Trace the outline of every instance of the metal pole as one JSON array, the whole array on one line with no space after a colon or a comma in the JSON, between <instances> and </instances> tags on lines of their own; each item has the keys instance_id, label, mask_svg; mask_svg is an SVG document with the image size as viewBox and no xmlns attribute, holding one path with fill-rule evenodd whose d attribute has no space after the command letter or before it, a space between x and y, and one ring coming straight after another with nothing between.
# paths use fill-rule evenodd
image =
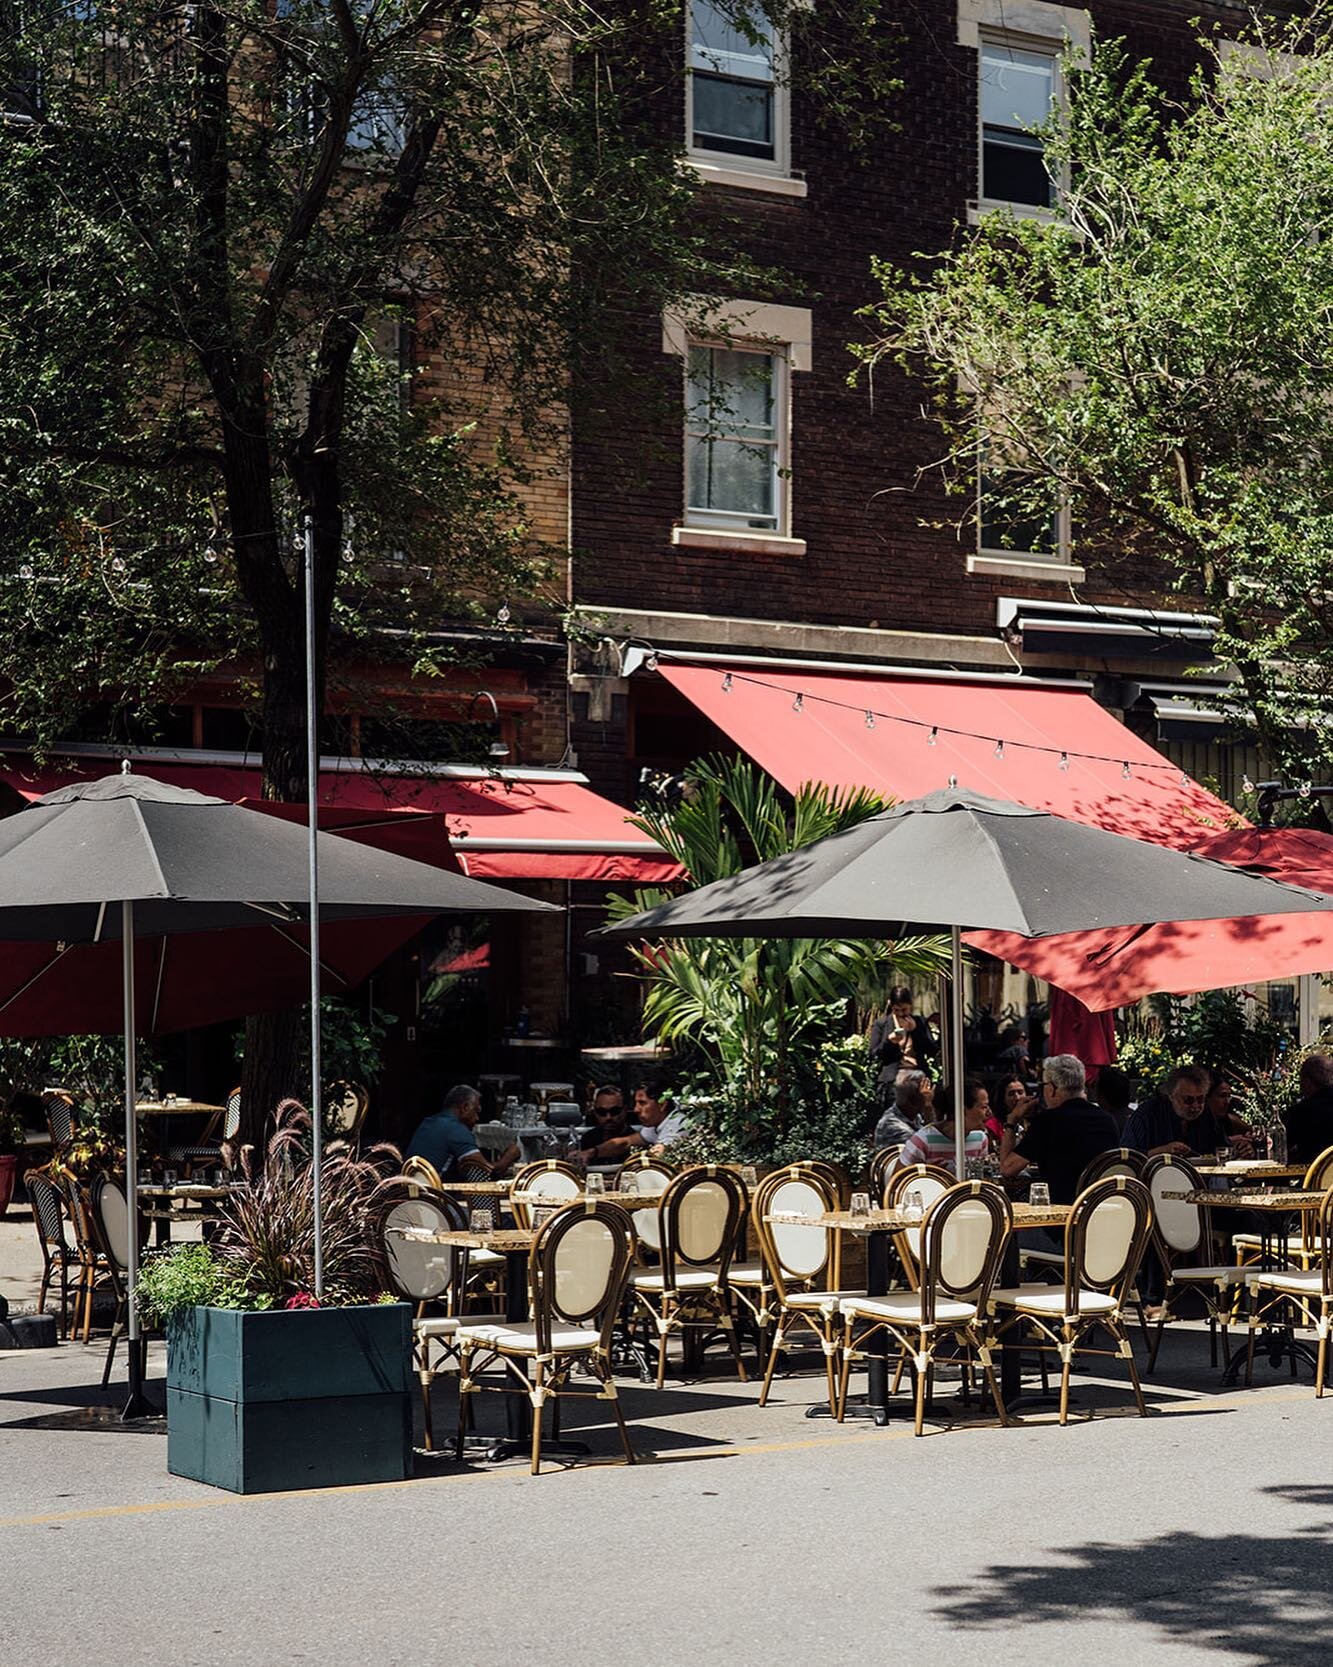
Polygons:
<instances>
[{"instance_id":1,"label":"metal pole","mask_svg":"<svg viewBox=\"0 0 1333 1667\"><path fill-rule=\"evenodd\" d=\"M317 816L318 785L318 739L316 685L314 577L314 528L312 516L304 517L304 577L307 731L307 774L309 918L311 1092L314 1244L314 1296L322 1299L324 1283L322 1206L323 1202L323 1148L320 1001L320 953Z\"/></svg>"},{"instance_id":2,"label":"metal pole","mask_svg":"<svg viewBox=\"0 0 1333 1667\"><path fill-rule=\"evenodd\" d=\"M126 1300L128 1319L128 1397L122 1415L124 1421L152 1415L156 1410L143 1394L144 1356L136 1300L139 1258L139 1215L137 1181L137 1067L134 950L134 913L132 901L121 901L124 1052L124 1103L128 1237L126 1272Z\"/></svg>"},{"instance_id":3,"label":"metal pole","mask_svg":"<svg viewBox=\"0 0 1333 1667\"><path fill-rule=\"evenodd\" d=\"M955 1128L955 1158L957 1179L961 1181L966 1177L965 1159L966 1137L965 1114L963 1101L964 1064L963 1006L963 978L964 974L960 926L955 925L951 932L950 1025L950 1075L954 1104Z\"/></svg>"}]
</instances>

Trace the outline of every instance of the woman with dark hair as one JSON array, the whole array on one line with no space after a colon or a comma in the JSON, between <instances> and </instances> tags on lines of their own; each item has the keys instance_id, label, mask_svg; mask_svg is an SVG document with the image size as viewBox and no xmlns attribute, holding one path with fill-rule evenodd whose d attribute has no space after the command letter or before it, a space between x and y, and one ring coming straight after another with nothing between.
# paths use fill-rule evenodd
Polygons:
<instances>
[{"instance_id":1,"label":"woman with dark hair","mask_svg":"<svg viewBox=\"0 0 1333 1667\"><path fill-rule=\"evenodd\" d=\"M889 992L889 1011L874 1020L869 1037L869 1052L880 1065L879 1082L882 1087L893 1082L901 1069L929 1071L939 1057L939 1042L926 1018L913 1011L913 992L906 986L894 986Z\"/></svg>"},{"instance_id":2,"label":"woman with dark hair","mask_svg":"<svg viewBox=\"0 0 1333 1667\"><path fill-rule=\"evenodd\" d=\"M931 1163L956 1174L954 1097L951 1089L941 1089L936 1095L937 1120L916 1131L904 1144L898 1158L899 1165L905 1167L918 1163ZM965 1129L965 1160L983 1160L989 1148L985 1122L989 1107L988 1091L978 1079L967 1079L964 1084L963 1098Z\"/></svg>"}]
</instances>

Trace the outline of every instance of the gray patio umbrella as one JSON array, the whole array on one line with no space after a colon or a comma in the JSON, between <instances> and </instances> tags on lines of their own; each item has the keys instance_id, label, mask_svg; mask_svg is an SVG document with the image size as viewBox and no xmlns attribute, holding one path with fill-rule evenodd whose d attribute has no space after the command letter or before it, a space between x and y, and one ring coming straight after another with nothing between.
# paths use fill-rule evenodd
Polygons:
<instances>
[{"instance_id":1,"label":"gray patio umbrella","mask_svg":"<svg viewBox=\"0 0 1333 1667\"><path fill-rule=\"evenodd\" d=\"M905 930L948 929L952 936L951 1047L954 1091L960 1093L963 1074L961 933L965 930L1004 930L1032 938L1092 928L1333 909L1333 899L1242 870L1018 805L953 788L893 807L849 829L598 930L598 937L897 937ZM959 1102L956 1124L958 1174L963 1175L964 1125Z\"/></svg>"},{"instance_id":2,"label":"gray patio umbrella","mask_svg":"<svg viewBox=\"0 0 1333 1667\"><path fill-rule=\"evenodd\" d=\"M136 938L269 926L279 933L308 921L309 845L306 827L127 771L59 789L0 823L0 942L121 943L125 1056L124 1096L127 1193L131 1224L137 1220L137 1161L134 952ZM554 906L332 835L318 834L321 920L553 910ZM141 1393L142 1357L134 1298L139 1246L133 1227L129 1235L127 1278L131 1373L129 1416L148 1410Z\"/></svg>"}]
</instances>

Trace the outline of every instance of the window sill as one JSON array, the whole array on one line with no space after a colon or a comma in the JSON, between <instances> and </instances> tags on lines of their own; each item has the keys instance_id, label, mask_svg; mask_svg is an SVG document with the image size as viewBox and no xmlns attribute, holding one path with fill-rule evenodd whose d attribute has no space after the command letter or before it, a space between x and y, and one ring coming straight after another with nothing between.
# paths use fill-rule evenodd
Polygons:
<instances>
[{"instance_id":1,"label":"window sill","mask_svg":"<svg viewBox=\"0 0 1333 1667\"><path fill-rule=\"evenodd\" d=\"M1003 577L1011 577L1040 583L1079 584L1086 580L1086 572L1083 567L1064 561L1050 561L1038 559L1024 559L1021 555L980 553L967 556L967 573Z\"/></svg>"},{"instance_id":2,"label":"window sill","mask_svg":"<svg viewBox=\"0 0 1333 1667\"><path fill-rule=\"evenodd\" d=\"M807 184L805 180L775 173L771 174L689 157L684 160L686 166L698 174L701 183L800 199L807 197Z\"/></svg>"},{"instance_id":3,"label":"window sill","mask_svg":"<svg viewBox=\"0 0 1333 1667\"><path fill-rule=\"evenodd\" d=\"M799 557L806 553L807 545L804 539L783 536L778 534L714 528L676 526L672 528L671 541L673 546L715 550L731 550L741 554Z\"/></svg>"},{"instance_id":4,"label":"window sill","mask_svg":"<svg viewBox=\"0 0 1333 1667\"><path fill-rule=\"evenodd\" d=\"M1054 223L1059 217L1057 210L1023 203L983 200L968 203L968 225L976 226L992 216L1006 212L1016 219Z\"/></svg>"}]
</instances>

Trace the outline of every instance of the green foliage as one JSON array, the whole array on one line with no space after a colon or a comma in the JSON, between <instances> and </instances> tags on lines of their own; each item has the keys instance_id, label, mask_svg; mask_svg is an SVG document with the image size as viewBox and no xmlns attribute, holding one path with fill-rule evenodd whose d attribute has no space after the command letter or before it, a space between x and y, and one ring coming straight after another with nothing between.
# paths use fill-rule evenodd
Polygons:
<instances>
[{"instance_id":1,"label":"green foliage","mask_svg":"<svg viewBox=\"0 0 1333 1667\"><path fill-rule=\"evenodd\" d=\"M325 1081L343 1080L373 1086L382 1072L382 1047L396 1016L373 1005L364 1010L341 997L321 997L321 1057ZM300 1010L301 1040L298 1068L308 1082L310 1067L309 1030L309 1003ZM245 1039L244 1027L239 1027L232 1045L238 1062L244 1057Z\"/></svg>"},{"instance_id":2,"label":"green foliage","mask_svg":"<svg viewBox=\"0 0 1333 1667\"><path fill-rule=\"evenodd\" d=\"M1061 211L1050 220L994 214L946 250L878 269L886 298L866 314L876 337L859 351L869 365L891 359L926 380L950 446L943 470L954 491L973 494L979 445L989 458L988 497L999 519L1041 521L1057 496L1071 509L1076 559L1141 593L1145 563L1166 562L1165 584L1220 619L1216 657L1239 671L1233 715L1257 732L1269 758L1298 779L1333 761L1333 733L1321 719L1333 690L1333 615L1327 607L1327 575L1333 560L1333 431L1327 419L1333 378L1333 242L1324 234L1333 213L1333 126L1327 118L1333 63L1328 6L1318 4L1303 24L1273 28L1262 49L1225 59L1209 45L1183 109L1154 85L1151 66L1131 63L1119 43L1098 41L1091 65L1068 63L1068 110L1044 134L1054 177L1063 181Z\"/></svg>"},{"instance_id":3,"label":"green foliage","mask_svg":"<svg viewBox=\"0 0 1333 1667\"><path fill-rule=\"evenodd\" d=\"M111 732L152 725L155 706L217 664L262 663L267 766L288 798L300 770L291 691L302 648L295 548L306 514L314 517L319 641L334 679L367 645L423 669L439 663L438 625L546 587L547 561L520 489L560 468L571 406L588 422L619 423L617 391L647 319L714 294L756 293L772 282L738 254L725 217L678 165L684 133L663 137L661 107L679 106L685 62L682 0L636 0L608 9L580 0L476 9L423 0L326 5L322 0L210 0L185 8L120 0L112 7L23 5L0 37L0 77L7 109L0 177L0 577L10 627L0 645L3 721L48 745L96 701ZM786 74L849 141L885 121L898 33L873 0L733 0L737 23L753 35L767 23L793 36ZM396 353L387 336L394 323L408 327Z\"/></svg>"},{"instance_id":4,"label":"green foliage","mask_svg":"<svg viewBox=\"0 0 1333 1667\"><path fill-rule=\"evenodd\" d=\"M141 1320L150 1327L162 1327L174 1315L193 1306L248 1308L262 1306L206 1243L183 1243L147 1257L138 1275L136 1298Z\"/></svg>"},{"instance_id":5,"label":"green foliage","mask_svg":"<svg viewBox=\"0 0 1333 1667\"><path fill-rule=\"evenodd\" d=\"M825 939L694 938L631 948L645 987L644 1034L665 1042L690 1042L700 1049L713 1079L710 1098L742 1115L763 1116L781 1136L824 1045L845 1036L856 997L887 983L891 973L932 977L948 963L948 948L943 939L921 937L895 942ZM633 821L684 866L693 884L706 884L853 826L884 808L886 801L865 789L838 790L807 783L787 802L775 782L746 759L711 758L691 765L682 802L672 809L641 809ZM613 900L608 918L619 921L666 898L662 890L645 890Z\"/></svg>"},{"instance_id":6,"label":"green foliage","mask_svg":"<svg viewBox=\"0 0 1333 1667\"><path fill-rule=\"evenodd\" d=\"M99 1136L114 1136L124 1125L124 1056L122 1036L77 1035L68 1037L36 1038L0 1037L0 1094L39 1093L46 1086L65 1087L75 1099L80 1130ZM140 1038L136 1046L141 1079L161 1074L160 1055L151 1040Z\"/></svg>"},{"instance_id":7,"label":"green foliage","mask_svg":"<svg viewBox=\"0 0 1333 1667\"><path fill-rule=\"evenodd\" d=\"M864 1167L867 1151L867 1132L878 1117L877 1066L870 1058L864 1037L838 1037L826 1041L804 1058L795 1097L780 1125L765 1108L744 1104L729 1096L714 1072L706 1072L687 1082L675 1099L690 1119L689 1131L671 1148L673 1159L703 1162L748 1162L780 1165L809 1157L837 1162L855 1176Z\"/></svg>"},{"instance_id":8,"label":"green foliage","mask_svg":"<svg viewBox=\"0 0 1333 1667\"><path fill-rule=\"evenodd\" d=\"M1146 1015L1141 1007L1127 1012L1118 1044L1117 1065L1155 1087L1177 1066L1194 1063L1224 1069L1245 1082L1271 1071L1286 1054L1289 1037L1265 1009L1248 1003L1234 990L1214 990L1190 999L1162 994L1148 998Z\"/></svg>"},{"instance_id":9,"label":"green foliage","mask_svg":"<svg viewBox=\"0 0 1333 1667\"><path fill-rule=\"evenodd\" d=\"M23 1150L25 1145L25 1124L23 1115L0 1102L0 1155L11 1154Z\"/></svg>"}]
</instances>

